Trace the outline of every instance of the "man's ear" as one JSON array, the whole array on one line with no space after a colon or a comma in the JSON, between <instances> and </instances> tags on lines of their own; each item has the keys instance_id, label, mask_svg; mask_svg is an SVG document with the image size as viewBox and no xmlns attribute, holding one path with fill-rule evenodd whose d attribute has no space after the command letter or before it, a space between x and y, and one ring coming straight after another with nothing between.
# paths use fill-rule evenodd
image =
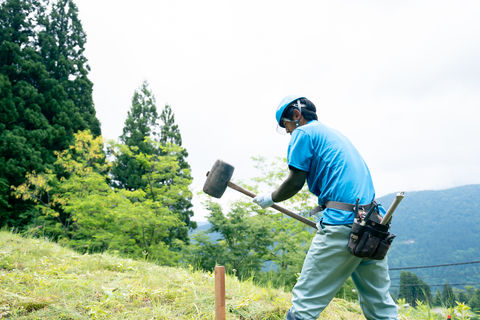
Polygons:
<instances>
[{"instance_id":1,"label":"man's ear","mask_svg":"<svg viewBox=\"0 0 480 320\"><path fill-rule=\"evenodd\" d=\"M293 120L299 120L301 117L301 113L298 109L294 109L293 112Z\"/></svg>"}]
</instances>

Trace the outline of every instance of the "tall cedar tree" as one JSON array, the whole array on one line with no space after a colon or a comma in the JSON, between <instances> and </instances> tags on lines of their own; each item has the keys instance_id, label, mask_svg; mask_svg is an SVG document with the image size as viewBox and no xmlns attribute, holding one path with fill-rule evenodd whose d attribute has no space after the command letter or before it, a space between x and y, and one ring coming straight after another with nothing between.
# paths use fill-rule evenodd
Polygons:
<instances>
[{"instance_id":1,"label":"tall cedar tree","mask_svg":"<svg viewBox=\"0 0 480 320\"><path fill-rule=\"evenodd\" d=\"M81 129L89 129L97 135L100 131L91 100L91 86L84 84L88 82L86 60L83 55L84 36L75 5L68 1L68 10L61 11L62 6L66 9L67 1L59 2L53 5L54 10L48 10L48 2L40 0L0 0L0 195L0 224L23 228L33 219L31 205L13 197L10 192L10 187L23 183L26 172L32 171L41 172L51 167L55 160L54 151L62 150L72 143L74 132ZM57 46L60 52L69 46L74 46L76 55L53 55L49 53ZM69 38L68 44L59 41L60 35L64 38ZM69 63L75 66L63 71ZM86 98L83 104L79 101ZM83 63L72 62L77 60ZM51 35L56 34L57 38Z\"/></svg>"},{"instance_id":2,"label":"tall cedar tree","mask_svg":"<svg viewBox=\"0 0 480 320\"><path fill-rule=\"evenodd\" d=\"M144 81L139 90L135 90L132 100L132 105L128 113L120 140L123 144L136 149L136 154L142 153L149 154L153 154L158 153L158 150L153 149L151 144L144 141L148 137L155 141L158 141L158 116L155 99L148 87L148 83ZM112 183L114 187L130 190L131 191L145 188L146 182L141 179L145 172L134 157L124 154L118 156L112 171L113 179Z\"/></svg>"},{"instance_id":3,"label":"tall cedar tree","mask_svg":"<svg viewBox=\"0 0 480 320\"><path fill-rule=\"evenodd\" d=\"M169 209L178 214L181 221L185 222L185 227L173 229L171 231L170 237L166 242L168 243L175 238L181 239L186 242L189 240L188 233L189 228L194 230L197 226L196 222L190 220L193 215L192 204L192 196L183 198L182 198L169 208ZM166 104L160 116L161 124L160 129L160 142L165 145L169 143L182 147L182 140L180 131L177 124L175 122L173 111L169 105ZM185 148L183 148L178 157L180 168L178 175L180 177L191 179L190 170L190 166L186 160L188 153Z\"/></svg>"},{"instance_id":4,"label":"tall cedar tree","mask_svg":"<svg viewBox=\"0 0 480 320\"><path fill-rule=\"evenodd\" d=\"M182 145L182 140L178 125L175 124L174 116L170 106L166 105L160 116L158 115L155 98L148 86L148 82L144 81L140 89L135 91L132 100L132 107L128 113L122 135L120 137L121 142L130 147L134 148L137 153L164 155L160 149L152 149L152 144L145 141L146 137L163 144L161 145L174 144L180 146ZM142 177L146 174L145 170L138 162L135 158L126 154L119 154L112 170L113 177L112 184L114 187L126 189L131 191L146 188L146 182ZM187 196L177 201L169 206L169 209L176 213L181 221L186 225L182 227L171 228L169 236L164 241L170 245L174 239L179 239L188 243L188 232L189 228L196 228L196 223L190 220L193 215L191 200L191 196ZM191 180L190 171L190 167L186 160L188 153L183 147L182 151L178 154L180 169L177 176ZM166 180L159 183L166 185L173 183L173 180Z\"/></svg>"},{"instance_id":5,"label":"tall cedar tree","mask_svg":"<svg viewBox=\"0 0 480 320\"><path fill-rule=\"evenodd\" d=\"M87 63L87 59L83 54L85 50L86 36L78 16L78 8L72 0L59 0L53 6L50 16L43 20L44 26L44 31L39 34L41 53L48 72L52 76L58 81L64 90L70 103L72 104L72 115L75 119L72 123L74 133L87 127L95 137L101 134L100 127L100 123L96 117L93 103L92 92L93 84L87 77L90 69Z\"/></svg>"},{"instance_id":6,"label":"tall cedar tree","mask_svg":"<svg viewBox=\"0 0 480 320\"><path fill-rule=\"evenodd\" d=\"M419 278L416 274L409 272L402 271L400 277L400 287L399 298L405 299L407 303L414 307L416 306L418 301L429 303L432 301L431 290L428 284Z\"/></svg>"},{"instance_id":7,"label":"tall cedar tree","mask_svg":"<svg viewBox=\"0 0 480 320\"><path fill-rule=\"evenodd\" d=\"M441 292L442 303L444 306L450 308L455 306L455 295L451 286L447 283L443 285L442 294Z\"/></svg>"}]
</instances>

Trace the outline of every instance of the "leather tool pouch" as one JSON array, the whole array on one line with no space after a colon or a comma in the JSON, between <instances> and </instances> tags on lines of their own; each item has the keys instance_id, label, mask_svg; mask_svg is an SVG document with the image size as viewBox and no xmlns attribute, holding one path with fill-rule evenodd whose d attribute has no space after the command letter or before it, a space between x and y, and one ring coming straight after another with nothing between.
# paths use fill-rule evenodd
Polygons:
<instances>
[{"instance_id":1,"label":"leather tool pouch","mask_svg":"<svg viewBox=\"0 0 480 320\"><path fill-rule=\"evenodd\" d=\"M348 248L349 252L358 257L380 260L384 258L395 236L395 235L389 233L390 225L383 225L375 221L368 219L371 215L370 211L363 220L358 213L358 205L356 205L354 210L355 212L355 221L352 227L348 244ZM378 214L378 207L374 206L370 210L376 210Z\"/></svg>"}]
</instances>

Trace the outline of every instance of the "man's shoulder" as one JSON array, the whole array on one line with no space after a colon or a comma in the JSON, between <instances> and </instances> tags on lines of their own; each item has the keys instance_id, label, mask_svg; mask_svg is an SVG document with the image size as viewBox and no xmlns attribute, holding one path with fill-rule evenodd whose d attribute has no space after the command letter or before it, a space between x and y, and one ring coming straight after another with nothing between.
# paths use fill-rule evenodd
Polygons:
<instances>
[{"instance_id":1,"label":"man's shoulder","mask_svg":"<svg viewBox=\"0 0 480 320\"><path fill-rule=\"evenodd\" d=\"M308 123L301 126L297 127L295 131L304 132L308 133L313 131L317 130L323 126L321 123L316 120L313 120L309 122Z\"/></svg>"},{"instance_id":2,"label":"man's shoulder","mask_svg":"<svg viewBox=\"0 0 480 320\"><path fill-rule=\"evenodd\" d=\"M297 128L294 132L294 134L296 130L298 135L309 135L307 136L323 135L328 134L329 129L323 124L316 120L313 120L308 123L304 125Z\"/></svg>"},{"instance_id":3,"label":"man's shoulder","mask_svg":"<svg viewBox=\"0 0 480 320\"><path fill-rule=\"evenodd\" d=\"M337 138L345 139L345 136L339 131L322 123L317 120L314 120L305 125L301 127L305 133L313 135L320 135L328 139L339 139Z\"/></svg>"}]
</instances>

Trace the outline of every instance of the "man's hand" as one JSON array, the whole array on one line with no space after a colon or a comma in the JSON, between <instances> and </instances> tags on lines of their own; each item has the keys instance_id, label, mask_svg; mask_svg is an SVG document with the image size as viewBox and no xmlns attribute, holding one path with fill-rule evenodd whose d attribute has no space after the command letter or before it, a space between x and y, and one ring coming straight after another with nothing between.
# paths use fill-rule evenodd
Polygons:
<instances>
[{"instance_id":1,"label":"man's hand","mask_svg":"<svg viewBox=\"0 0 480 320\"><path fill-rule=\"evenodd\" d=\"M274 204L271 193L270 194L258 195L253 199L253 202L257 203L259 205L264 209L273 205Z\"/></svg>"}]
</instances>

